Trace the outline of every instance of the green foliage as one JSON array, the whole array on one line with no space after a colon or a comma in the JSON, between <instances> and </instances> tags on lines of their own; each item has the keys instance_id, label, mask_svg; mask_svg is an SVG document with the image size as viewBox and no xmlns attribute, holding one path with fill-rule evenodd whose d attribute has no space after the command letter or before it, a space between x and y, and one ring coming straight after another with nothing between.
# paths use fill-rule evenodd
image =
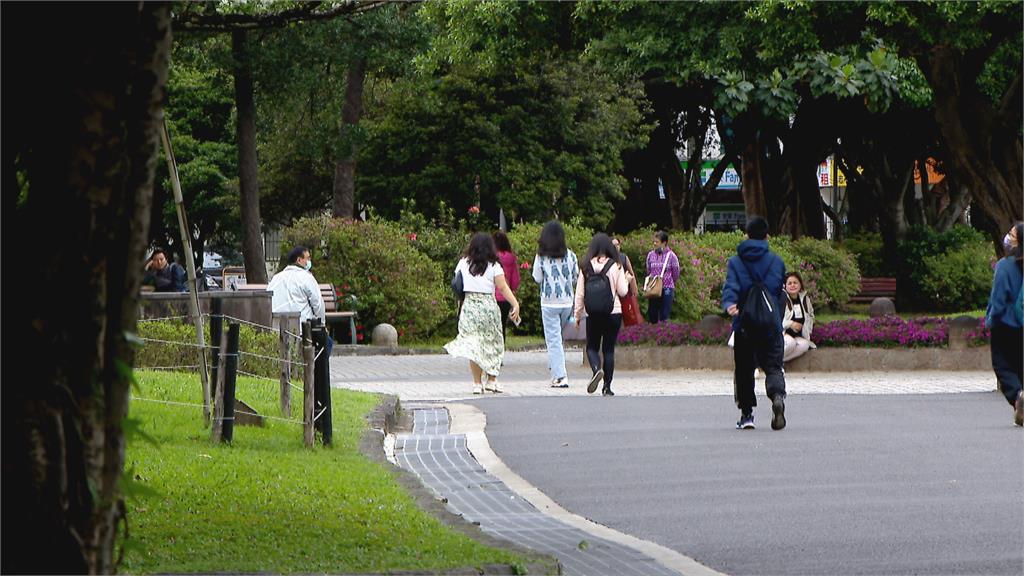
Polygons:
<instances>
[{"instance_id":1,"label":"green foliage","mask_svg":"<svg viewBox=\"0 0 1024 576\"><path fill-rule=\"evenodd\" d=\"M438 203L439 211L437 218L430 220L416 210L415 201L409 199L403 206L397 226L414 247L429 257L433 262L442 264L442 268L453 267L468 245L471 234L463 221L456 220L453 211L447 207L443 200Z\"/></svg>"},{"instance_id":2,"label":"green foliage","mask_svg":"<svg viewBox=\"0 0 1024 576\"><path fill-rule=\"evenodd\" d=\"M131 435L125 452L126 470L131 470L135 491L127 503L131 529L123 570L130 574L171 573L387 573L404 570L437 572L492 563L523 565L527 558L482 545L454 531L420 509L386 467L359 454L358 445L367 427L364 417L379 400L371 394L332 389L334 444L331 449L306 449L302 443L302 425L269 419L262 428L236 426L232 445L211 445L198 408L145 402L141 398L195 404L200 381L193 375L140 372L140 390L130 404L131 415L156 445ZM237 394L262 414L280 416L277 385L242 376L237 382ZM293 399L290 419L301 420L302 402Z\"/></svg>"},{"instance_id":3,"label":"green foliage","mask_svg":"<svg viewBox=\"0 0 1024 576\"><path fill-rule=\"evenodd\" d=\"M895 273L887 268L883 254L884 245L880 234L875 232L862 232L846 237L842 243L842 248L855 256L862 276L871 278L878 277L894 277Z\"/></svg>"},{"instance_id":4,"label":"green foliage","mask_svg":"<svg viewBox=\"0 0 1024 576\"><path fill-rule=\"evenodd\" d=\"M855 256L841 248L837 248L829 241L805 237L790 243L791 260L786 260L787 270L800 272L806 290L814 306L819 307L829 306L834 307L841 306L859 291L860 274Z\"/></svg>"},{"instance_id":5,"label":"green foliage","mask_svg":"<svg viewBox=\"0 0 1024 576\"><path fill-rule=\"evenodd\" d=\"M136 353L135 366L141 369L158 367L167 368L198 365L197 349L194 347L196 334L192 324L175 321L139 321L138 326L138 335L144 339L180 342L186 345L179 345L148 341L143 341L143 345ZM239 351L277 358L280 353L279 334L242 324L239 331ZM238 370L268 378L279 378L280 364L272 360L241 354L238 361ZM208 346L219 346L219 343L212 343L210 339L209 324L207 323L204 332L204 337ZM293 370L298 369L301 375L302 366L293 366ZM293 375L293 378L301 381L301 376ZM227 321L223 327L227 331ZM295 346L293 342L292 347L294 352ZM183 371L187 369L176 368Z\"/></svg>"},{"instance_id":6,"label":"green foliage","mask_svg":"<svg viewBox=\"0 0 1024 576\"><path fill-rule=\"evenodd\" d=\"M401 338L427 334L452 314L453 306L442 270L448 266L454 267L454 261L450 264L435 262L417 249L395 224L380 220L365 222L318 217L299 219L283 233L285 247L300 244L311 247L314 264L313 272L321 283L332 282L344 296L355 295L357 299L356 307L367 326L385 323L393 325Z\"/></svg>"},{"instance_id":7,"label":"green foliage","mask_svg":"<svg viewBox=\"0 0 1024 576\"><path fill-rule=\"evenodd\" d=\"M736 247L746 238L742 232L692 234L671 231L669 244L680 260L680 279L677 284L671 319L691 323L706 315L721 314L721 290L726 278L728 258L736 254ZM843 305L858 289L860 277L854 257L845 251L834 247L828 242L806 238L794 241L782 236L770 238L769 245L784 261L787 271L794 270L799 271L815 307ZM652 246L654 229L643 229L630 234L622 240L622 249L631 259L640 283L647 274L646 257Z\"/></svg>"},{"instance_id":8,"label":"green foliage","mask_svg":"<svg viewBox=\"0 0 1024 576\"><path fill-rule=\"evenodd\" d=\"M556 215L563 219L579 217L588 225L602 228L612 219L614 203L624 197L626 183L622 175L622 153L645 143L648 126L642 123L642 95L639 83L617 80L593 68L567 59L509 73L460 68L438 77L406 78L395 83L378 109L369 110L366 125L367 142L360 152L357 188L359 199L376 207L385 218L398 218L404 200L411 199L427 217L437 217L442 199L458 215L468 219L467 209L477 205L490 222L481 228L493 227L500 207L510 220L542 220Z\"/></svg>"},{"instance_id":9,"label":"green foliage","mask_svg":"<svg viewBox=\"0 0 1024 576\"><path fill-rule=\"evenodd\" d=\"M527 334L534 335L543 334L543 326L540 307L540 296L539 285L532 277L532 267L536 254L543 223L517 224L508 234L510 242L520 264L521 283L516 295L520 302L522 323L512 331L517 334ZM594 233L592 230L577 223L562 222L566 235L567 247L574 252L582 262ZM522 268L523 263L528 268Z\"/></svg>"},{"instance_id":10,"label":"green foliage","mask_svg":"<svg viewBox=\"0 0 1024 576\"><path fill-rule=\"evenodd\" d=\"M899 245L899 267L897 273L898 298L901 308L948 311L967 310L984 306L991 288L993 258L991 254L991 246L983 234L967 226L958 225L943 233L939 233L930 228L922 227L911 228Z\"/></svg>"}]
</instances>

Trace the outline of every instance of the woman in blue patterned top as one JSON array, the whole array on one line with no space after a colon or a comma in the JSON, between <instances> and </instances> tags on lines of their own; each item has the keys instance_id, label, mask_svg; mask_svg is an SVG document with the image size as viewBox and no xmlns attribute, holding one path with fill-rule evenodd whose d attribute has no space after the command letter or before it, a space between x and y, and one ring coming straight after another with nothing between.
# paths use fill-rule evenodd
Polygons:
<instances>
[{"instance_id":1,"label":"woman in blue patterned top","mask_svg":"<svg viewBox=\"0 0 1024 576\"><path fill-rule=\"evenodd\" d=\"M579 273L579 264L576 256L566 245L564 228L558 221L550 221L543 227L538 243L538 249L533 265L532 277L540 286L541 311L549 362L549 369L551 377L551 386L557 388L568 388L568 383L562 337L563 328L571 321L574 299L574 289Z\"/></svg>"}]
</instances>

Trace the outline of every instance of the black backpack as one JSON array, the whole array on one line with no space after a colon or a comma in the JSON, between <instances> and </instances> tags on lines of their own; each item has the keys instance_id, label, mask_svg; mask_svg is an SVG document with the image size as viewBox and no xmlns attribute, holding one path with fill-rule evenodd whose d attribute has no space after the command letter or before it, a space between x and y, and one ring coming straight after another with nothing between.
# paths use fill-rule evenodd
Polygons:
<instances>
[{"instance_id":1,"label":"black backpack","mask_svg":"<svg viewBox=\"0 0 1024 576\"><path fill-rule=\"evenodd\" d=\"M749 290L745 301L740 310L740 327L746 334L754 336L764 336L771 335L781 330L780 317L778 313L778 301L770 295L764 285L763 280L756 277L742 259L740 261L748 271L752 281L752 285Z\"/></svg>"},{"instance_id":2,"label":"black backpack","mask_svg":"<svg viewBox=\"0 0 1024 576\"><path fill-rule=\"evenodd\" d=\"M607 272L615 262L610 258L600 272L593 272L593 266L588 262L586 277L584 287L584 308L589 315L601 314L610 315L614 307L614 298L610 280L607 276Z\"/></svg>"}]
</instances>

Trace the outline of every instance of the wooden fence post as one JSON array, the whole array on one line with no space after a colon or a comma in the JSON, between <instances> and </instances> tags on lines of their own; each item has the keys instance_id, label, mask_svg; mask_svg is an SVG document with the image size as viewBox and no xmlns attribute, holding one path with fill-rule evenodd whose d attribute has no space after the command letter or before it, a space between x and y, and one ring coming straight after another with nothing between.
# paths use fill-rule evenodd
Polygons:
<instances>
[{"instance_id":1,"label":"wooden fence post","mask_svg":"<svg viewBox=\"0 0 1024 576\"><path fill-rule=\"evenodd\" d=\"M227 358L225 366L225 373L223 391L223 409L219 411L223 412L223 422L221 436L221 441L229 443L233 440L233 434L235 407L235 395L238 363L239 359L239 339L240 325L236 322L230 322L227 335Z\"/></svg>"},{"instance_id":2,"label":"wooden fence post","mask_svg":"<svg viewBox=\"0 0 1024 576\"><path fill-rule=\"evenodd\" d=\"M224 375L226 371L225 363L227 358L226 354L227 340L227 334L222 331L220 337L219 346L217 378L213 398L213 417L211 425L211 440L215 443L219 443L221 439L223 417Z\"/></svg>"},{"instance_id":3,"label":"wooden fence post","mask_svg":"<svg viewBox=\"0 0 1024 576\"><path fill-rule=\"evenodd\" d=\"M223 374L223 369L220 364L221 354L225 345L222 340L223 330L223 320L222 311L223 303L222 299L218 297L211 298L210 327L211 342L215 346L212 352L211 358L210 371L211 372L209 380L213 387L211 399L207 400L207 404L216 404L219 392L215 389L218 385L219 379L219 374ZM204 413L207 425L210 421L209 410L205 410Z\"/></svg>"}]
</instances>

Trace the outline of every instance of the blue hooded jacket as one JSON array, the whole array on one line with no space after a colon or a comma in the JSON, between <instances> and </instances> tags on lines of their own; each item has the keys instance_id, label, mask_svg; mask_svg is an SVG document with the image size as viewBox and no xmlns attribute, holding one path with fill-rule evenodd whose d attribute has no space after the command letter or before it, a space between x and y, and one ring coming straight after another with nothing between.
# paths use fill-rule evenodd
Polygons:
<instances>
[{"instance_id":1,"label":"blue hooded jacket","mask_svg":"<svg viewBox=\"0 0 1024 576\"><path fill-rule=\"evenodd\" d=\"M998 261L995 271L991 293L987 310L985 323L988 328L999 325L1015 328L1021 328L1022 324L1021 319L1017 316L1023 278L1018 264L1013 256L1008 256Z\"/></svg>"},{"instance_id":2,"label":"blue hooded jacket","mask_svg":"<svg viewBox=\"0 0 1024 576\"><path fill-rule=\"evenodd\" d=\"M727 263L727 277L722 289L721 305L725 312L733 303L741 307L745 303L747 294L753 283L750 272L761 279L769 295L775 295L779 320L779 330L781 334L783 295L783 280L785 273L785 267L781 258L770 251L767 240L746 239L737 246L737 256L730 257ZM732 327L734 331L739 329L740 315L733 317Z\"/></svg>"}]
</instances>

